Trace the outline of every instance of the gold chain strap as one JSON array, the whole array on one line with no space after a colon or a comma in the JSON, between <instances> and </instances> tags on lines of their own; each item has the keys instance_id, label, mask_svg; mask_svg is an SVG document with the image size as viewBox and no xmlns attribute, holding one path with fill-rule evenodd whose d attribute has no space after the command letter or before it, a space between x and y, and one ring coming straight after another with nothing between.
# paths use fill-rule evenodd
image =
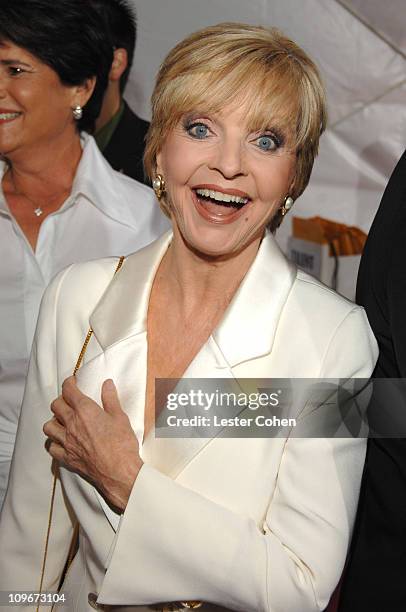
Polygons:
<instances>
[{"instance_id":1,"label":"gold chain strap","mask_svg":"<svg viewBox=\"0 0 406 612\"><path fill-rule=\"evenodd\" d=\"M180 612L185 609L189 609L193 610L202 607L203 602L197 601L188 601L186 602L181 602L177 603L175 602L164 604L164 606L157 608L152 608L158 612Z\"/></svg>"},{"instance_id":2,"label":"gold chain strap","mask_svg":"<svg viewBox=\"0 0 406 612\"><path fill-rule=\"evenodd\" d=\"M53 514L57 480L58 470L58 463L53 459L52 468L54 473L49 512L47 529L44 550L41 573L39 590L39 594L42 594L43 585L45 574L46 565ZM65 567L67 572L73 560L76 550L76 545L79 533L79 525L76 521L74 528L72 539L69 550L67 562ZM75 376L81 365L93 332L91 327L88 332L74 369L73 374ZM115 270L114 275L120 270L126 257L121 256ZM39 612L40 606L40 602L36 608L36 612ZM52 612L54 605L53 605L50 612Z\"/></svg>"}]
</instances>

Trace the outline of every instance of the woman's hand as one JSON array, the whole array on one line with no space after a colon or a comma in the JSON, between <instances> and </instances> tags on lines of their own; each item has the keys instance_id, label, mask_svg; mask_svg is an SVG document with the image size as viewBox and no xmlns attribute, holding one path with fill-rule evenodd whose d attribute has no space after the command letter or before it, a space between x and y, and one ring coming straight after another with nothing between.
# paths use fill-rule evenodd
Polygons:
<instances>
[{"instance_id":1,"label":"woman's hand","mask_svg":"<svg viewBox=\"0 0 406 612\"><path fill-rule=\"evenodd\" d=\"M53 458L91 481L114 507L122 511L125 509L135 480L143 464L139 454L138 441L132 429L128 418L121 408L115 385L112 380L107 380L103 383L101 395L104 410L96 403L78 389L75 378L71 376L65 380L62 386L62 395L52 402L51 409L55 416L44 425L43 431L49 437L47 449Z\"/></svg>"}]
</instances>

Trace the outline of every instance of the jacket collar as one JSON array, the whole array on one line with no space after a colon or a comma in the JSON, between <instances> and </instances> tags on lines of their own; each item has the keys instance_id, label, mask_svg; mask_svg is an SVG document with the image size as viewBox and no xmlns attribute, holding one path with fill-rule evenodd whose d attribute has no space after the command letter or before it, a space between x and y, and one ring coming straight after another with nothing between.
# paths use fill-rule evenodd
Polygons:
<instances>
[{"instance_id":1,"label":"jacket collar","mask_svg":"<svg viewBox=\"0 0 406 612\"><path fill-rule=\"evenodd\" d=\"M231 367L248 360L265 355L271 352L278 324L283 308L296 277L296 267L285 258L272 235L267 232L260 246L257 256L230 304L221 322L213 333L212 338L217 345L227 364ZM91 316L90 323L96 337L103 349L132 335L146 332L148 303L152 284L158 267L173 235L169 232L150 245L127 258L122 269L113 280Z\"/></svg>"},{"instance_id":2,"label":"jacket collar","mask_svg":"<svg viewBox=\"0 0 406 612\"><path fill-rule=\"evenodd\" d=\"M90 325L101 347L105 350L110 346L133 335L146 332L147 324L147 316L149 297L155 275L161 261L172 239L172 232L168 232L160 238L149 245L126 258L120 271L113 279L90 317Z\"/></svg>"}]
</instances>

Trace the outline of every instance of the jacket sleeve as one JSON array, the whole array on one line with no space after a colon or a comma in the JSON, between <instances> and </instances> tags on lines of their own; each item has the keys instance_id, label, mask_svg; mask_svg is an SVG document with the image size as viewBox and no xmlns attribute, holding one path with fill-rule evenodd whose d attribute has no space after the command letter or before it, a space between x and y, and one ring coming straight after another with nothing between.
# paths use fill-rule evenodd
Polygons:
<instances>
[{"instance_id":1,"label":"jacket sleeve","mask_svg":"<svg viewBox=\"0 0 406 612\"><path fill-rule=\"evenodd\" d=\"M181 485L146 464L142 467L123 515L98 602L108 604L146 604L169 601L201 600L242 612L314 612L324 610L340 576L345 560L355 514L365 453L365 439L294 439L286 441L279 468L277 482L263 524L259 525L249 517L240 515ZM376 345L362 309L355 307L344 318L331 336L320 373L324 377L370 377L377 355Z\"/></svg>"},{"instance_id":2,"label":"jacket sleeve","mask_svg":"<svg viewBox=\"0 0 406 612\"><path fill-rule=\"evenodd\" d=\"M7 492L0 520L0 591L22 590L38 591L39 587L48 522L53 480L52 459L45 449L45 436L42 430L44 423L51 418L50 402L58 396L56 346L56 327L58 294L67 270L55 278L44 295L41 307L31 358ZM43 591L57 590L58 585L67 556L72 532L72 522L63 498L59 479L57 479L54 509L52 520L51 536L43 586Z\"/></svg>"}]
</instances>

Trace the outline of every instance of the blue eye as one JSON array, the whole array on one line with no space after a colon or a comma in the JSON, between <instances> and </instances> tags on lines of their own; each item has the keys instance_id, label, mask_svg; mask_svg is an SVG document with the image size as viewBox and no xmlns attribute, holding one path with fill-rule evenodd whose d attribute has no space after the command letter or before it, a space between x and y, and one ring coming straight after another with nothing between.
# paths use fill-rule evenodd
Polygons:
<instances>
[{"instance_id":1,"label":"blue eye","mask_svg":"<svg viewBox=\"0 0 406 612\"><path fill-rule=\"evenodd\" d=\"M271 151L277 149L279 145L274 137L273 137L269 135L263 135L257 139L257 145L261 150L266 151Z\"/></svg>"},{"instance_id":2,"label":"blue eye","mask_svg":"<svg viewBox=\"0 0 406 612\"><path fill-rule=\"evenodd\" d=\"M199 139L205 139L209 134L209 128L203 123L195 123L188 126L187 127L187 132L193 137Z\"/></svg>"}]
</instances>

